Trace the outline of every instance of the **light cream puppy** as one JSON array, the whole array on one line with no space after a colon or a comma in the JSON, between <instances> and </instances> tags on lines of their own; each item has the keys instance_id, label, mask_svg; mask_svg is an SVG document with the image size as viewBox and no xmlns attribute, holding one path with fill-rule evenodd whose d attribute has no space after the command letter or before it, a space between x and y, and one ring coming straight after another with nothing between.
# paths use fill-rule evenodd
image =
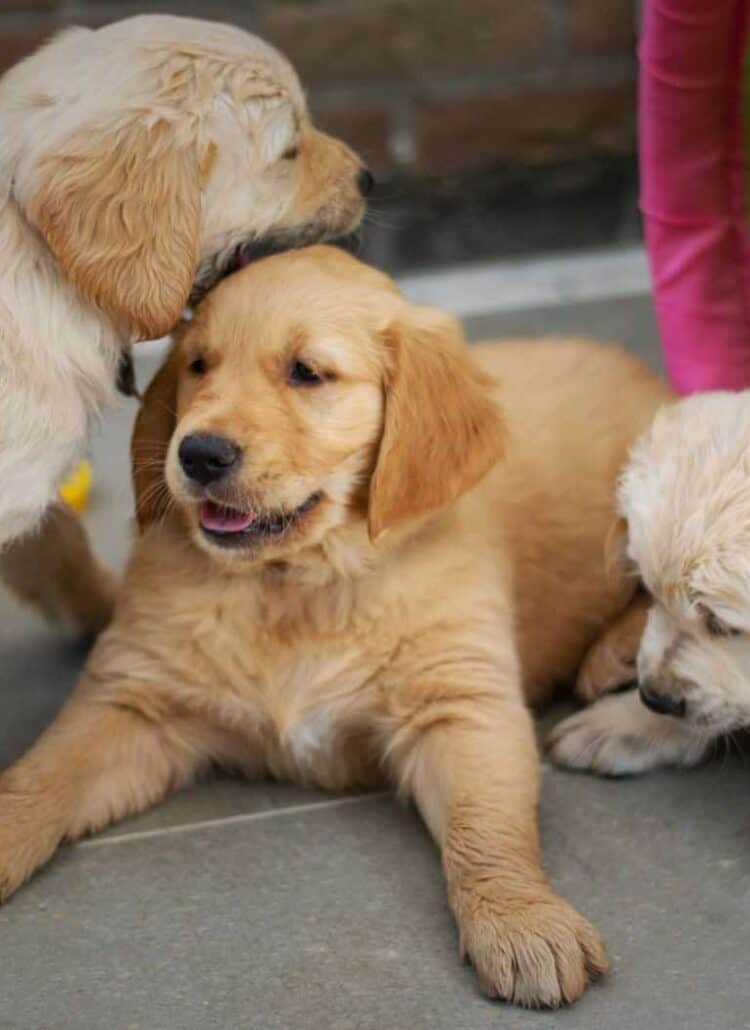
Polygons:
<instances>
[{"instance_id":1,"label":"light cream puppy","mask_svg":"<svg viewBox=\"0 0 750 1030\"><path fill-rule=\"evenodd\" d=\"M0 483L0 547L37 526L61 479L80 452L96 417L112 402L118 360L131 341L161 336L171 330L189 301L256 253L348 233L359 223L371 178L347 146L313 129L294 69L277 51L252 35L230 26L176 17L144 15L93 30L71 29L11 70L0 82ZM48 531L55 535L60 520L52 520Z\"/></svg>"},{"instance_id":2,"label":"light cream puppy","mask_svg":"<svg viewBox=\"0 0 750 1030\"><path fill-rule=\"evenodd\" d=\"M621 479L618 495L628 558L653 599L644 622L631 644L640 691L606 698L559 725L552 733L551 754L560 764L610 774L638 773L664 764L691 765L698 761L717 737L750 724L750 393L716 393L693 396L666 407L634 448ZM608 649L605 639L596 645L595 653ZM600 685L612 689L616 681Z\"/></svg>"},{"instance_id":3,"label":"light cream puppy","mask_svg":"<svg viewBox=\"0 0 750 1030\"><path fill-rule=\"evenodd\" d=\"M413 798L442 852L449 902L457 920L461 952L472 959L484 992L534 1007L573 1001L607 965L603 942L589 922L556 894L542 871L536 822L539 773L533 726L524 700L541 701L574 670L601 630L627 606L632 587L608 578L603 560L605 535L614 515L615 480L630 445L664 399L665 389L643 365L617 348L572 339L467 347L456 321L444 312L408 304L387 277L332 248L315 247L259 261L223 282L206 298L149 390L134 436L135 481L141 532L111 626L100 637L72 700L36 746L0 779L0 896L9 897L61 844L154 804L211 764L337 790L387 783Z\"/></svg>"}]
</instances>

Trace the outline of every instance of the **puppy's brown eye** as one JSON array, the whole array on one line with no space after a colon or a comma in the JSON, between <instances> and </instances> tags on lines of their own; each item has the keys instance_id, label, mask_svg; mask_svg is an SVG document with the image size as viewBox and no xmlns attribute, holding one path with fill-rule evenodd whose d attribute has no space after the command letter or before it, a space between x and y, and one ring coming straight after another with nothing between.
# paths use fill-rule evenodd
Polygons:
<instances>
[{"instance_id":1,"label":"puppy's brown eye","mask_svg":"<svg viewBox=\"0 0 750 1030\"><path fill-rule=\"evenodd\" d=\"M718 618L713 612L709 610L706 615L706 628L709 634L714 637L728 637L740 635L742 631L738 628L729 626Z\"/></svg>"},{"instance_id":2,"label":"puppy's brown eye","mask_svg":"<svg viewBox=\"0 0 750 1030\"><path fill-rule=\"evenodd\" d=\"M292 160L296 159L299 155L299 145L291 145L282 155L282 160Z\"/></svg>"},{"instance_id":3,"label":"puppy's brown eye","mask_svg":"<svg viewBox=\"0 0 750 1030\"><path fill-rule=\"evenodd\" d=\"M188 370L193 374L199 376L205 374L206 370L206 364L204 358L198 357L191 362L188 366Z\"/></svg>"},{"instance_id":4,"label":"puppy's brown eye","mask_svg":"<svg viewBox=\"0 0 750 1030\"><path fill-rule=\"evenodd\" d=\"M291 385L300 386L318 385L323 381L322 377L316 372L302 361L297 360L291 366L288 377Z\"/></svg>"}]
</instances>

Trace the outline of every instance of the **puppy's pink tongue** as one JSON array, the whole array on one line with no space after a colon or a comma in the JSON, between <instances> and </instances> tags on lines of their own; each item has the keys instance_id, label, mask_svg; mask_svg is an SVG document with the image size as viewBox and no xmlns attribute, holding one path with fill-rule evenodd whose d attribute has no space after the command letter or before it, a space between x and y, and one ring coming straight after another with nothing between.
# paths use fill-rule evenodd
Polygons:
<instances>
[{"instance_id":1,"label":"puppy's pink tongue","mask_svg":"<svg viewBox=\"0 0 750 1030\"><path fill-rule=\"evenodd\" d=\"M229 533L238 532L248 529L256 520L256 515L251 512L243 512L216 504L211 501L204 501L200 509L200 523L202 528L210 532L221 533Z\"/></svg>"}]
</instances>

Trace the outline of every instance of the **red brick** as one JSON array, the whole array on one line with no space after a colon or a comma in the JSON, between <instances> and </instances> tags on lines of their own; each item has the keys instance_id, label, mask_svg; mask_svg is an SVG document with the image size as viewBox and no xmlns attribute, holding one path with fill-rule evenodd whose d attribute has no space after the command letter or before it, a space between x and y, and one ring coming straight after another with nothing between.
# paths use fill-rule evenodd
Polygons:
<instances>
[{"instance_id":1,"label":"red brick","mask_svg":"<svg viewBox=\"0 0 750 1030\"><path fill-rule=\"evenodd\" d=\"M468 0L445 3L434 0L373 0L369 3L333 0L310 4L283 0L267 6L258 24L258 32L279 47L295 65L304 83L313 85L386 81L417 81L431 75L449 75L487 70L536 66L542 61L548 44L548 26L545 0L503 3L498 0Z\"/></svg>"},{"instance_id":2,"label":"red brick","mask_svg":"<svg viewBox=\"0 0 750 1030\"><path fill-rule=\"evenodd\" d=\"M51 35L53 30L48 32L4 33L0 34L0 73L5 71L19 60L32 52Z\"/></svg>"},{"instance_id":3,"label":"red brick","mask_svg":"<svg viewBox=\"0 0 750 1030\"><path fill-rule=\"evenodd\" d=\"M359 154L376 177L380 176L392 170L392 162L390 158L388 145L389 119L387 112L380 109L332 109L316 111L313 103L313 112L316 125L326 132L343 140Z\"/></svg>"},{"instance_id":4,"label":"red brick","mask_svg":"<svg viewBox=\"0 0 750 1030\"><path fill-rule=\"evenodd\" d=\"M50 11L58 7L58 0L0 0L0 13L13 12L11 13L26 12Z\"/></svg>"},{"instance_id":5,"label":"red brick","mask_svg":"<svg viewBox=\"0 0 750 1030\"><path fill-rule=\"evenodd\" d=\"M576 54L598 55L634 50L636 34L635 0L569 0L569 31L571 50Z\"/></svg>"},{"instance_id":6,"label":"red brick","mask_svg":"<svg viewBox=\"0 0 750 1030\"><path fill-rule=\"evenodd\" d=\"M605 154L634 152L635 146L635 81L617 85L585 88L560 84L558 88L551 87L431 103L420 108L416 121L417 171L427 175L453 175L506 163L540 164Z\"/></svg>"}]
</instances>

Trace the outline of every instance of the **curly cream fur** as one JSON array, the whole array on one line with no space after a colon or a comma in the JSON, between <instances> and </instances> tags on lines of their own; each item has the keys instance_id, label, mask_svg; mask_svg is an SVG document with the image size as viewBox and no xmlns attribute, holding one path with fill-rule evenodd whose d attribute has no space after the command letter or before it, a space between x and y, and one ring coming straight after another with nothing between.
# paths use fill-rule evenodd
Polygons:
<instances>
[{"instance_id":1,"label":"curly cream fur","mask_svg":"<svg viewBox=\"0 0 750 1030\"><path fill-rule=\"evenodd\" d=\"M664 764L691 765L700 759L718 735L750 725L750 392L734 394L719 392L693 396L665 407L635 445L619 482L619 507L627 529L627 557L649 591L650 606L634 620L635 631L624 635L619 627L588 656L586 688L589 696L637 678L651 692L684 703L684 715L678 719L652 713L634 697L610 698L562 724L554 733L552 754L560 763L610 773L640 772ZM615 649L624 660L619 677L606 655Z\"/></svg>"}]
</instances>

